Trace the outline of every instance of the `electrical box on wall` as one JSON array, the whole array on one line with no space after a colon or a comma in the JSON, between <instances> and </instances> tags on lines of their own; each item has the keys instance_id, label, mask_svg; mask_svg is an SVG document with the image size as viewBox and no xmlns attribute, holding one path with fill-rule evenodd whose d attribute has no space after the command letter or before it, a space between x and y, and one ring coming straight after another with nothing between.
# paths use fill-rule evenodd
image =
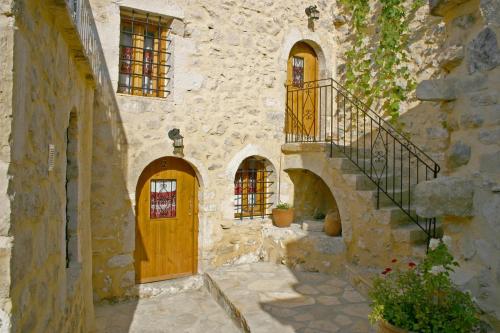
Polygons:
<instances>
[{"instance_id":1,"label":"electrical box on wall","mask_svg":"<svg viewBox=\"0 0 500 333\"><path fill-rule=\"evenodd\" d=\"M48 172L49 172L53 171L55 162L55 152L56 152L54 144L49 144L48 151Z\"/></svg>"}]
</instances>

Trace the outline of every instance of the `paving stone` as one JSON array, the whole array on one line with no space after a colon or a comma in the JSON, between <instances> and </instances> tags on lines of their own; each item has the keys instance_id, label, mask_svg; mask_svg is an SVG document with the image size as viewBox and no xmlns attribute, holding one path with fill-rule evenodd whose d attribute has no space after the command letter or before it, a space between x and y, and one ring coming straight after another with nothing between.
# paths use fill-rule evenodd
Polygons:
<instances>
[{"instance_id":1,"label":"paving stone","mask_svg":"<svg viewBox=\"0 0 500 333\"><path fill-rule=\"evenodd\" d=\"M319 296L318 298L317 296L317 301L321 304L328 306L331 305L336 305L341 304L340 300L337 297L333 296Z\"/></svg>"},{"instance_id":2,"label":"paving stone","mask_svg":"<svg viewBox=\"0 0 500 333\"><path fill-rule=\"evenodd\" d=\"M239 271L236 266L228 270L223 267L207 274L214 283L246 321L252 333L287 332L319 332L323 333L330 332L375 332L368 322L368 315L371 311L367 301L348 283L344 279L337 276L311 272L295 272L282 265L276 265L265 263L250 264L251 269ZM268 275L264 278L254 272L263 272L263 270L274 275L272 277ZM239 281L239 285L235 289L234 284L228 283L228 279L233 279ZM268 283L275 280L281 283ZM223 285L232 286L226 289Z\"/></svg>"},{"instance_id":3,"label":"paving stone","mask_svg":"<svg viewBox=\"0 0 500 333\"><path fill-rule=\"evenodd\" d=\"M352 324L352 320L347 316L340 314L341 315L337 315L333 320L341 326L347 326Z\"/></svg>"},{"instance_id":4,"label":"paving stone","mask_svg":"<svg viewBox=\"0 0 500 333\"><path fill-rule=\"evenodd\" d=\"M111 304L103 304L96 306L96 320L97 332L103 333L166 332L215 333L223 332L232 333L240 332L229 317L204 288L173 295L166 294L159 296Z\"/></svg>"},{"instance_id":5,"label":"paving stone","mask_svg":"<svg viewBox=\"0 0 500 333\"><path fill-rule=\"evenodd\" d=\"M349 302L354 303L362 302L365 301L364 297L356 291L347 290L343 293L342 297Z\"/></svg>"},{"instance_id":6,"label":"paving stone","mask_svg":"<svg viewBox=\"0 0 500 333\"><path fill-rule=\"evenodd\" d=\"M330 321L324 320L318 320L316 321L312 321L308 326L309 328L313 328L318 329L329 332L337 332L339 329L339 327L335 324Z\"/></svg>"},{"instance_id":7,"label":"paving stone","mask_svg":"<svg viewBox=\"0 0 500 333\"><path fill-rule=\"evenodd\" d=\"M319 294L319 291L314 288L314 287L307 285L301 285L296 288L296 291L302 294L307 295L315 295Z\"/></svg>"}]
</instances>

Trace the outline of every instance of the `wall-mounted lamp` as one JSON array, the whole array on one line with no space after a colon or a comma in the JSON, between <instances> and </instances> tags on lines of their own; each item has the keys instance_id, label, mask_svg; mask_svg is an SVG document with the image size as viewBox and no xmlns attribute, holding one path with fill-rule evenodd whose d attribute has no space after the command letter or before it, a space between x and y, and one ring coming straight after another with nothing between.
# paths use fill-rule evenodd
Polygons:
<instances>
[{"instance_id":1,"label":"wall-mounted lamp","mask_svg":"<svg viewBox=\"0 0 500 333\"><path fill-rule=\"evenodd\" d=\"M319 18L319 10L318 10L316 5L311 5L305 9L305 12L308 17L309 20L311 21L318 20Z\"/></svg>"},{"instance_id":2,"label":"wall-mounted lamp","mask_svg":"<svg viewBox=\"0 0 500 333\"><path fill-rule=\"evenodd\" d=\"M184 149L183 141L183 137L180 133L180 129L174 128L168 132L168 135L171 140L173 140L174 154L177 155L183 156L183 147Z\"/></svg>"}]
</instances>

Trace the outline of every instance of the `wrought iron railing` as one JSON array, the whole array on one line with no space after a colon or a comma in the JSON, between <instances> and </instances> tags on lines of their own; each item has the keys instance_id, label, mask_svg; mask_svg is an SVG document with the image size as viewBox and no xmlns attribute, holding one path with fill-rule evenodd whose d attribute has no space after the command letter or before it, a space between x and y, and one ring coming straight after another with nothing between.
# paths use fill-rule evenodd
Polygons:
<instances>
[{"instance_id":1,"label":"wrought iron railing","mask_svg":"<svg viewBox=\"0 0 500 333\"><path fill-rule=\"evenodd\" d=\"M96 83L103 87L108 85L109 75L105 62L102 46L98 34L96 25L93 16L91 7L88 0L66 0L66 4L77 31L83 48L84 54L88 61L92 71Z\"/></svg>"},{"instance_id":2,"label":"wrought iron railing","mask_svg":"<svg viewBox=\"0 0 500 333\"><path fill-rule=\"evenodd\" d=\"M420 218L415 211L413 193L416 184L437 177L440 167L436 162L380 116L333 79L306 82L299 86L287 85L286 115L285 126L286 142L324 142L330 144L330 155L333 156L334 148L338 150L357 166L376 186L377 209L384 205L392 203L399 207L406 215L426 233L429 239L437 236L436 225L436 218Z\"/></svg>"}]
</instances>

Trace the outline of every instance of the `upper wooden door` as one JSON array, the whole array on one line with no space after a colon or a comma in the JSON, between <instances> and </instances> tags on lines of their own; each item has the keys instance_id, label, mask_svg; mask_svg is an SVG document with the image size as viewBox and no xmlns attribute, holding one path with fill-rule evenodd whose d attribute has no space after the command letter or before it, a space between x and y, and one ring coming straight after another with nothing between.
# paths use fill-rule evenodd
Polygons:
<instances>
[{"instance_id":1,"label":"upper wooden door","mask_svg":"<svg viewBox=\"0 0 500 333\"><path fill-rule=\"evenodd\" d=\"M182 159L169 157L155 161L146 168L140 178L137 189L137 212L135 261L137 282L143 283L191 275L197 272L197 206L197 193L198 185L195 173L191 166Z\"/></svg>"},{"instance_id":2,"label":"upper wooden door","mask_svg":"<svg viewBox=\"0 0 500 333\"><path fill-rule=\"evenodd\" d=\"M318 80L318 59L316 54L312 47L303 42L298 42L292 49L289 56L287 74L288 72L287 84L293 86L287 90L287 114L286 133L304 137L311 137L315 136L318 126L317 115L317 92L314 84L308 84L306 83Z\"/></svg>"}]
</instances>

